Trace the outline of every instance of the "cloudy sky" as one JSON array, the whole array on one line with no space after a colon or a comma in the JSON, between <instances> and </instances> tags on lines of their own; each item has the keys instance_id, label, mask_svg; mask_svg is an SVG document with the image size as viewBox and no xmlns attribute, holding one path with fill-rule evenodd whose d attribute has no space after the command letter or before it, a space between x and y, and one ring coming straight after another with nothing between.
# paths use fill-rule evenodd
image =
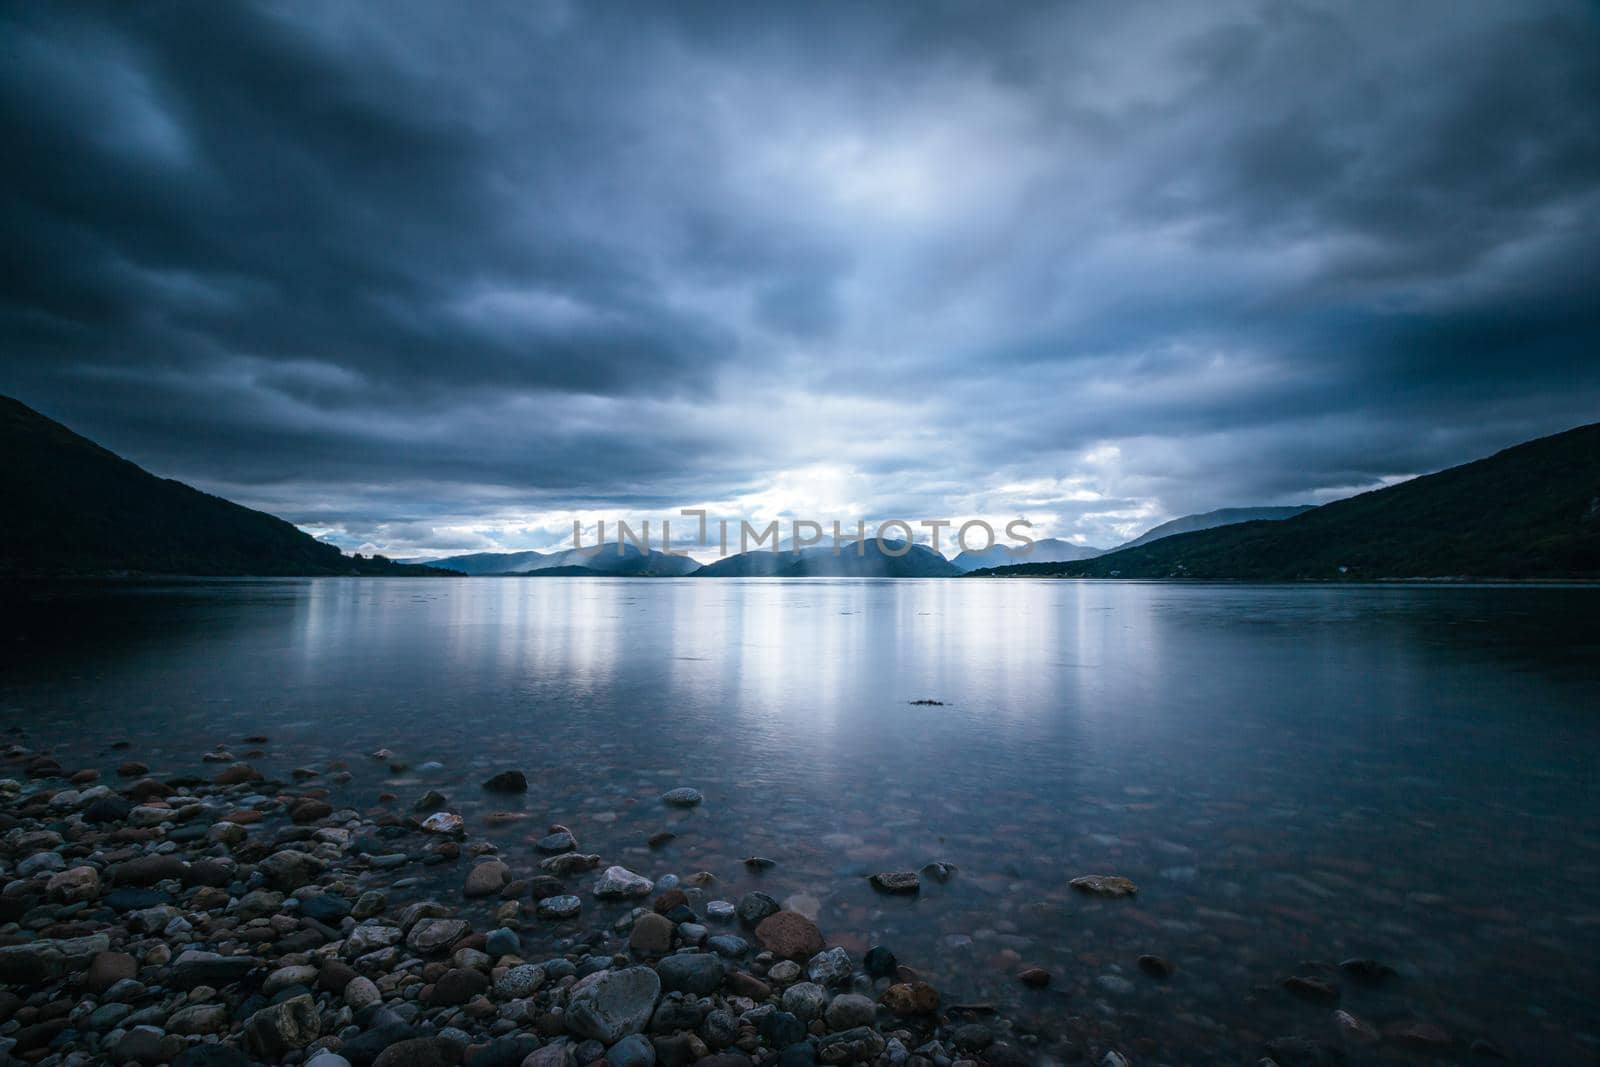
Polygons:
<instances>
[{"instance_id":1,"label":"cloudy sky","mask_svg":"<svg viewBox=\"0 0 1600 1067\"><path fill-rule=\"evenodd\" d=\"M696 505L733 518L1029 518L1040 532L1105 546L1173 516L1214 507L1325 501L1600 417L1600 15L1591 3L949 3L384 3L7 4L0 8L0 226L0 388L154 471L271 511L341 543L405 555L570 544L572 518L660 517Z\"/></svg>"}]
</instances>

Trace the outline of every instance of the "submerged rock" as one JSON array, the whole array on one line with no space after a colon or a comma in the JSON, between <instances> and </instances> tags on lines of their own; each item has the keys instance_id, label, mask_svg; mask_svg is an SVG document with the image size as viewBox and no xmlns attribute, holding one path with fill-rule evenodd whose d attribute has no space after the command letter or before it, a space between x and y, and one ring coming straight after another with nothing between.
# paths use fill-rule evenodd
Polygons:
<instances>
[{"instance_id":1,"label":"submerged rock","mask_svg":"<svg viewBox=\"0 0 1600 1067\"><path fill-rule=\"evenodd\" d=\"M703 800L703 795L696 789L689 787L679 787L664 793L661 797L661 801L665 804L676 807L690 807L700 804Z\"/></svg>"},{"instance_id":2,"label":"submerged rock","mask_svg":"<svg viewBox=\"0 0 1600 1067\"><path fill-rule=\"evenodd\" d=\"M1072 879L1069 884L1073 889L1086 894L1109 898L1121 898L1133 896L1137 893L1137 886L1130 880L1124 877L1108 875L1087 875Z\"/></svg>"},{"instance_id":3,"label":"submerged rock","mask_svg":"<svg viewBox=\"0 0 1600 1067\"><path fill-rule=\"evenodd\" d=\"M482 788L487 791L502 793L525 793L529 790L526 775L520 770L506 770L496 774L484 782Z\"/></svg>"},{"instance_id":4,"label":"submerged rock","mask_svg":"<svg viewBox=\"0 0 1600 1067\"><path fill-rule=\"evenodd\" d=\"M882 872L871 875L869 881L875 889L888 894L907 895L917 894L920 890L920 879L917 873L908 871Z\"/></svg>"}]
</instances>

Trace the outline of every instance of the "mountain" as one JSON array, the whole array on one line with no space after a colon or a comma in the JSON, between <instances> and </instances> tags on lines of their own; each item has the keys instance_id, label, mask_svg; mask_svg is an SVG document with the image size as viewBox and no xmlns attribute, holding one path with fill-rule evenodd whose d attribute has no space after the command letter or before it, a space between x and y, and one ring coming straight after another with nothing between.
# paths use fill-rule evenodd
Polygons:
<instances>
[{"instance_id":1,"label":"mountain","mask_svg":"<svg viewBox=\"0 0 1600 1067\"><path fill-rule=\"evenodd\" d=\"M1322 506L1282 521L1256 521L1176 535L1078 563L1025 565L982 572L986 574L1092 577L1275 580L1362 580L1392 578L1600 578L1600 422L1515 446L1480 460Z\"/></svg>"},{"instance_id":2,"label":"mountain","mask_svg":"<svg viewBox=\"0 0 1600 1067\"><path fill-rule=\"evenodd\" d=\"M287 522L150 473L11 398L0 396L0 574L11 576L125 573L177 575L439 575L449 573L429 567L404 566L380 557L344 556L337 547L319 541Z\"/></svg>"},{"instance_id":3,"label":"mountain","mask_svg":"<svg viewBox=\"0 0 1600 1067\"><path fill-rule=\"evenodd\" d=\"M479 553L447 557L431 561L432 565L446 567L474 576L542 574L559 570L562 576L606 575L623 576L684 576L698 569L701 565L691 557L670 555L654 549L647 554L631 543L623 542L620 552L615 541L608 541L596 551L593 547L548 553L530 551L507 553Z\"/></svg>"},{"instance_id":4,"label":"mountain","mask_svg":"<svg viewBox=\"0 0 1600 1067\"><path fill-rule=\"evenodd\" d=\"M413 558L400 561L408 563L423 563L448 568L469 576L496 575L530 569L547 556L543 553L528 551L509 553L474 553L429 560L420 558Z\"/></svg>"},{"instance_id":5,"label":"mountain","mask_svg":"<svg viewBox=\"0 0 1600 1067\"><path fill-rule=\"evenodd\" d=\"M1021 563L1046 563L1075 561L1093 558L1104 553L1105 549L1076 545L1057 538L1038 539L1026 554L1015 554L1005 545L996 545L985 551L961 551L951 562L962 573L982 568L1013 565Z\"/></svg>"},{"instance_id":6,"label":"mountain","mask_svg":"<svg viewBox=\"0 0 1600 1067\"><path fill-rule=\"evenodd\" d=\"M1274 521L1287 519L1313 509L1314 505L1295 505L1297 506L1227 508L1180 517L1158 525L1135 539L1118 546L1117 550L1141 546L1169 536L1200 531L1228 525L1261 520Z\"/></svg>"},{"instance_id":7,"label":"mountain","mask_svg":"<svg viewBox=\"0 0 1600 1067\"><path fill-rule=\"evenodd\" d=\"M885 539L881 548L876 540L868 538L860 550L855 543L842 545L836 554L832 543L776 553L759 549L731 556L707 565L694 572L695 577L951 577L962 574L955 565L927 546Z\"/></svg>"}]
</instances>

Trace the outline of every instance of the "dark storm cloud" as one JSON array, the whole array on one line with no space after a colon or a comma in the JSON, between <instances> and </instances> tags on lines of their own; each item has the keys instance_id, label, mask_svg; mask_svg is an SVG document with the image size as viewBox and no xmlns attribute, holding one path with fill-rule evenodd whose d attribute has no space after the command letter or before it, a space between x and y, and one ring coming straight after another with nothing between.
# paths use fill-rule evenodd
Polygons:
<instances>
[{"instance_id":1,"label":"dark storm cloud","mask_svg":"<svg viewBox=\"0 0 1600 1067\"><path fill-rule=\"evenodd\" d=\"M1018 514L1103 544L1171 515L1219 506L1320 499L1467 459L1596 416L1600 392L1592 279L1600 235L1600 29L1588 5L1453 4L975 5L284 4L10 5L0 15L0 112L9 156L0 179L0 387L146 464L355 542L410 549L546 545L573 518L703 504L770 514L836 506L878 515Z\"/></svg>"}]
</instances>

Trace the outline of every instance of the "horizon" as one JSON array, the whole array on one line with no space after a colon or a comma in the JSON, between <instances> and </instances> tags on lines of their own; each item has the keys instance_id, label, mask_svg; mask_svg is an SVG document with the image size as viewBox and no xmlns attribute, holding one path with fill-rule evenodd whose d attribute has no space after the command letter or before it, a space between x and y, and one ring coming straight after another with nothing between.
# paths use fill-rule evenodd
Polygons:
<instances>
[{"instance_id":1,"label":"horizon","mask_svg":"<svg viewBox=\"0 0 1600 1067\"><path fill-rule=\"evenodd\" d=\"M345 550L407 558L561 548L573 524L673 514L686 507L762 523L812 517L1032 520L1033 535L1110 549L1167 520L1220 508L1321 504L1458 464L1592 419L1600 404L1600 322L1585 278L1600 237L1600 22L1582 3L1424 4L1398 9L1246 3L1140 8L823 7L808 13L720 4L486 7L470 20L430 6L10 6L0 17L15 60L0 72L0 114L17 162L0 179L12 263L0 288L7 338L0 387L142 467L286 519Z\"/></svg>"}]
</instances>

